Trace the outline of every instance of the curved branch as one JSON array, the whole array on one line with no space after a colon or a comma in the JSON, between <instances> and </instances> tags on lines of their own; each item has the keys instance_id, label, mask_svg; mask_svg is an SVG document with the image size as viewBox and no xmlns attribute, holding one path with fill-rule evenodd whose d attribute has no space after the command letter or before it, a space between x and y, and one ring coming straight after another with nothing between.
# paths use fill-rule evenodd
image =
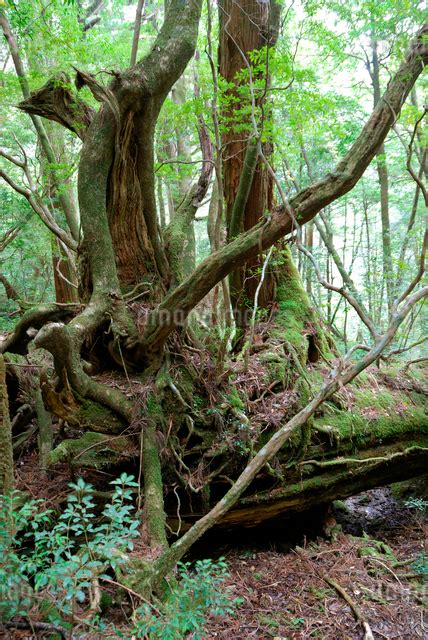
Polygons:
<instances>
[{"instance_id":1,"label":"curved branch","mask_svg":"<svg viewBox=\"0 0 428 640\"><path fill-rule=\"evenodd\" d=\"M71 319L81 307L81 305L74 305L61 306L57 304L49 304L35 307L25 313L15 327L14 331L3 339L0 343L0 353L10 352L25 356L28 352L28 345L34 337L34 333L41 329L45 323L50 322L66 321Z\"/></svg>"},{"instance_id":2,"label":"curved branch","mask_svg":"<svg viewBox=\"0 0 428 640\"><path fill-rule=\"evenodd\" d=\"M419 261L419 266L418 271L414 278L407 287L406 289L394 303L394 308L397 308L399 304L405 300L410 294L416 286L421 280L425 272L426 255L428 248L428 228L425 231L421 253Z\"/></svg>"},{"instance_id":3,"label":"curved branch","mask_svg":"<svg viewBox=\"0 0 428 640\"><path fill-rule=\"evenodd\" d=\"M428 335L426 335L409 345L404 347L395 349L388 353L388 354L383 358L388 359L392 357L406 352L422 344L428 340Z\"/></svg>"},{"instance_id":4,"label":"curved branch","mask_svg":"<svg viewBox=\"0 0 428 640\"><path fill-rule=\"evenodd\" d=\"M147 86L151 95L166 95L176 81L182 74L194 52L195 48L202 5L202 0L171 0L168 4L167 12L162 27L150 52L136 65L142 71Z\"/></svg>"},{"instance_id":5,"label":"curved branch","mask_svg":"<svg viewBox=\"0 0 428 640\"><path fill-rule=\"evenodd\" d=\"M17 225L7 230L0 239L0 253L12 242L19 233L21 230L21 226Z\"/></svg>"}]
</instances>

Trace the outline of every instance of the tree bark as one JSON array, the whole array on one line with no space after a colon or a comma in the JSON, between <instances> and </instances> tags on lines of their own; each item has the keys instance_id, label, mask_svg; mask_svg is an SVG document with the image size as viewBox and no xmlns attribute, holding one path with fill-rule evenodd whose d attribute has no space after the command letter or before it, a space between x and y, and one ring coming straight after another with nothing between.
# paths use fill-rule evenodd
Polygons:
<instances>
[{"instance_id":1,"label":"tree bark","mask_svg":"<svg viewBox=\"0 0 428 640\"><path fill-rule=\"evenodd\" d=\"M376 165L378 176L380 191L381 218L382 238L383 271L387 297L388 312L391 309L394 295L393 286L393 278L392 255L389 208L389 186L388 171L385 146L382 142L376 155ZM371 45L372 49L372 57L371 76L373 88L373 102L375 108L381 98L380 83L380 72L378 52L378 43L374 37L372 37Z\"/></svg>"},{"instance_id":2,"label":"tree bark","mask_svg":"<svg viewBox=\"0 0 428 640\"><path fill-rule=\"evenodd\" d=\"M1 451L0 462L0 494L10 494L14 488L14 468L13 455L12 436L9 409L8 395L6 383L6 364L3 355L0 354L0 447Z\"/></svg>"},{"instance_id":3,"label":"tree bark","mask_svg":"<svg viewBox=\"0 0 428 640\"><path fill-rule=\"evenodd\" d=\"M228 82L225 98L232 106L224 108L223 119L228 128L222 137L223 174L226 219L229 241L243 231L251 229L267 211L271 211L273 203L273 181L264 164L258 157L257 144L252 141L255 133L250 116L242 114L254 108L266 108L266 90L269 84L268 59L266 53L265 88L260 98L256 96L257 90L251 85L249 95L243 96L242 89L248 82L248 78L240 79L240 73L246 70L248 65L252 66L251 53L265 47L271 47L276 39L279 17L279 9L275 1L263 3L253 0L249 2L222 0L219 5L220 27L219 66L221 76ZM255 253L241 269L234 270L230 276L230 286L231 300L237 326L246 327L246 310L251 306L259 280L258 273L261 267L261 256ZM259 294L258 307L265 308L273 301L274 285L271 274L267 273ZM264 154L269 157L271 146L264 142ZM260 80L260 76L256 74L252 81Z\"/></svg>"},{"instance_id":4,"label":"tree bark","mask_svg":"<svg viewBox=\"0 0 428 640\"><path fill-rule=\"evenodd\" d=\"M95 208L106 212L115 256L120 284L127 287L135 286L147 273L159 275L165 281L168 277L168 266L159 234L155 196L154 159L154 135L156 122L162 105L174 82L181 76L195 48L201 5L200 0L187 4L183 12L180 1L172 0L168 7L164 23L152 49L137 65L117 76L108 90L103 92L104 104L90 127L97 135L85 140L79 174L82 218ZM106 152L102 178L97 167L98 143L103 146ZM91 198L91 190L94 180L100 180L99 196L95 204ZM180 10L180 22L175 19ZM85 245L89 248L88 240L85 235ZM100 129L104 134L99 137Z\"/></svg>"}]
</instances>

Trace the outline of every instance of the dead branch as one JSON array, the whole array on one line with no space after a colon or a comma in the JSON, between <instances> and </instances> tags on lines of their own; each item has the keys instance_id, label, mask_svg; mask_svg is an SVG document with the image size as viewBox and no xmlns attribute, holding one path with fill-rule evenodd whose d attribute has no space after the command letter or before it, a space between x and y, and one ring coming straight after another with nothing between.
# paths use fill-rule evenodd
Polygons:
<instances>
[{"instance_id":1,"label":"dead branch","mask_svg":"<svg viewBox=\"0 0 428 640\"><path fill-rule=\"evenodd\" d=\"M364 629L365 633L364 640L375 640L369 624L366 618L362 613L358 606L343 587L330 577L325 574L322 577L324 581L336 590L339 594L347 603L350 607L354 614L357 620L360 622Z\"/></svg>"},{"instance_id":2,"label":"dead branch","mask_svg":"<svg viewBox=\"0 0 428 640\"><path fill-rule=\"evenodd\" d=\"M64 73L61 73L50 80L38 90L33 92L26 98L17 105L19 109L27 113L45 118L57 122L77 135L80 139L84 139L87 129L93 118L95 113L94 109L85 103L79 96L74 94L70 89L71 81L68 75Z\"/></svg>"}]
</instances>

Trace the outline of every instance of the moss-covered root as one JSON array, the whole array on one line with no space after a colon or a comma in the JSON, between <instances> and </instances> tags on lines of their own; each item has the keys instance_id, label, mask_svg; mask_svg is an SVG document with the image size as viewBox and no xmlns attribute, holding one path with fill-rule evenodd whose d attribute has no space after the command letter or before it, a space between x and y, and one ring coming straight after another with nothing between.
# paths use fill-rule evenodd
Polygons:
<instances>
[{"instance_id":1,"label":"moss-covered root","mask_svg":"<svg viewBox=\"0 0 428 640\"><path fill-rule=\"evenodd\" d=\"M167 547L167 541L165 525L166 523L166 518L164 510L163 491L163 484L157 439L156 438L156 426L152 417L150 417L142 432L143 444L142 448L143 453L144 497L144 521L148 536L150 546L161 551Z\"/></svg>"},{"instance_id":2,"label":"moss-covered root","mask_svg":"<svg viewBox=\"0 0 428 640\"><path fill-rule=\"evenodd\" d=\"M116 436L110 437L99 433L91 432L87 432L79 438L65 440L50 453L48 459L48 464L55 464L61 462L67 462L76 467L83 466L97 469L108 466L119 464L130 458L134 453L130 440L125 436Z\"/></svg>"},{"instance_id":3,"label":"moss-covered root","mask_svg":"<svg viewBox=\"0 0 428 640\"><path fill-rule=\"evenodd\" d=\"M38 429L38 439L39 463L42 470L46 470L49 463L49 457L53 444L53 436L51 416L45 408L40 388L37 388L35 395L35 405L37 417Z\"/></svg>"},{"instance_id":4,"label":"moss-covered root","mask_svg":"<svg viewBox=\"0 0 428 640\"><path fill-rule=\"evenodd\" d=\"M144 497L143 520L149 544L152 550L151 555L161 559L168 548L166 529L166 517L164 509L162 473L157 435L157 430L163 421L163 412L160 400L163 382L163 375L159 373L156 383L158 395L152 394L147 398L145 415L147 419L141 435L142 439L142 465L144 481ZM159 577L155 569L156 563L138 558L132 558L127 567L127 575L122 577L126 584L146 598L151 598L154 593L163 598L168 587L164 574Z\"/></svg>"},{"instance_id":5,"label":"moss-covered root","mask_svg":"<svg viewBox=\"0 0 428 640\"><path fill-rule=\"evenodd\" d=\"M0 493L7 494L11 492L14 488L14 478L13 455L12 438L6 381L6 368L4 358L0 353L0 449L1 453L0 458Z\"/></svg>"}]
</instances>

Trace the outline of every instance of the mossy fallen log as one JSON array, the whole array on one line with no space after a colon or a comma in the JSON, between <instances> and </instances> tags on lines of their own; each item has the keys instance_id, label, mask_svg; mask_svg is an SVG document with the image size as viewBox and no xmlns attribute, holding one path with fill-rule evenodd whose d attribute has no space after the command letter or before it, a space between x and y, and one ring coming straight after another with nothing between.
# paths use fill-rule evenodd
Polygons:
<instances>
[{"instance_id":1,"label":"mossy fallen log","mask_svg":"<svg viewBox=\"0 0 428 640\"><path fill-rule=\"evenodd\" d=\"M271 464L260 473L239 503L222 519L220 526L227 527L238 526L251 527L270 519L307 510L375 487L405 480L426 473L428 458L428 419L425 407L425 395L411 392L390 393L385 389L371 389L360 384L351 389L352 401L347 408L339 408L340 403L327 405L311 426L309 434L298 434L288 442ZM186 529L226 492L236 472L231 458L229 463L230 473L227 468L205 488L205 502L193 495L187 501L183 496L181 513L182 529ZM175 529L178 522L172 500L166 500L170 527ZM270 434L264 431L259 440L258 447L267 440ZM305 447L301 446L305 437Z\"/></svg>"}]
</instances>

